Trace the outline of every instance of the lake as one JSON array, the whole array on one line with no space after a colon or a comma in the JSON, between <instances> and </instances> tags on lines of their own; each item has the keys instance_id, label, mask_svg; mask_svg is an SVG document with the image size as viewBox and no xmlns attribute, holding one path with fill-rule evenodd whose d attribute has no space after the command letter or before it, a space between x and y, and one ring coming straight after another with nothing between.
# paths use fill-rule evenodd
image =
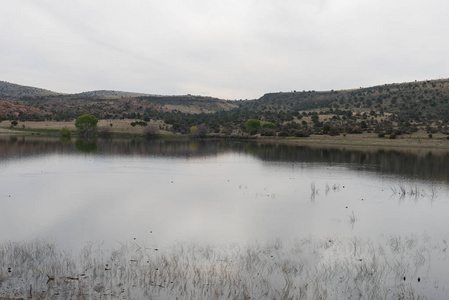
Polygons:
<instances>
[{"instance_id":1,"label":"lake","mask_svg":"<svg viewBox=\"0 0 449 300\"><path fill-rule=\"evenodd\" d=\"M449 267L445 247L449 232L449 153L441 150L423 149L395 149L297 146L224 141L112 140L83 141L79 140L65 141L49 138L0 136L0 242L6 249L37 243L54 243L56 251L69 252L75 256L83 252L87 245L101 251L102 257L110 255L110 251L127 245L127 256L138 245L159 253L184 245L188 248L213 249L231 259L236 248L247 254L243 249L260 249L259 253L267 253L277 247L282 254L281 261L293 259L292 249L303 249L303 265L309 268L308 275L322 263L348 265L345 261L350 256L362 263L369 261L372 269L368 277L376 273L372 265L383 258L393 273L378 273L389 276L382 295L369 294L382 280L369 281L373 286L362 293L367 298L390 297L392 288L399 288L395 295L410 295L442 300L449 295ZM308 299L324 289L300 288L292 278L289 294L277 294L283 298L303 296ZM335 299L339 281L330 276L324 299ZM14 289L13 281L8 281L5 271L3 293L10 297ZM285 283L279 273L271 279L285 288ZM326 276L319 274L313 275L317 287ZM261 289L254 287L247 292L261 298L257 291ZM9 262L5 255L1 261L5 270ZM18 293L28 293L29 286L25 285ZM130 298L146 296L142 290ZM346 272L353 274L359 267L354 262L354 268ZM404 260L400 268L390 264ZM200 298L209 299L209 294L205 291ZM265 296L277 295L274 288ZM191 290L198 292L198 287L191 283ZM187 298L193 294L176 293ZM342 285L358 286L351 281ZM165 291L159 297L173 295ZM345 291L344 299L353 297ZM95 293L95 287L91 287L90 293ZM223 293L223 298L232 297Z\"/></svg>"}]
</instances>

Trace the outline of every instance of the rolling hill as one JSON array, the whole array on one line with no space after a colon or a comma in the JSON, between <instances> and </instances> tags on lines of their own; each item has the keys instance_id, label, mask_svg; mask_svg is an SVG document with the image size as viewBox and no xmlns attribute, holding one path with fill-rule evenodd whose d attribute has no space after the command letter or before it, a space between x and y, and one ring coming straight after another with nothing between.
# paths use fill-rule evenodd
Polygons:
<instances>
[{"instance_id":1,"label":"rolling hill","mask_svg":"<svg viewBox=\"0 0 449 300\"><path fill-rule=\"evenodd\" d=\"M333 112L337 110L366 111L386 112L403 116L409 118L418 119L424 117L430 119L440 119L449 118L449 79L418 81L405 83L393 84L348 90L330 91L319 92L313 91L299 91L275 93L269 93L256 100L241 103L241 108L251 111L306 111L311 110L324 111L324 110Z\"/></svg>"},{"instance_id":2,"label":"rolling hill","mask_svg":"<svg viewBox=\"0 0 449 300\"><path fill-rule=\"evenodd\" d=\"M229 110L237 107L237 103L216 98L190 95L167 96L109 90L101 90L70 94L64 94L33 87L29 87L2 81L0 85L0 119L39 119L71 120L84 113L92 113L101 118L140 118L147 112L176 112L196 114L203 113L213 113L224 110Z\"/></svg>"},{"instance_id":3,"label":"rolling hill","mask_svg":"<svg viewBox=\"0 0 449 300\"><path fill-rule=\"evenodd\" d=\"M333 91L299 91L268 93L255 100L229 101L211 97L189 95L169 96L113 91L93 91L75 94L62 94L46 90L1 82L0 87L0 119L19 120L73 120L78 116L85 113L91 113L102 119L120 119L161 120L175 132L188 133L191 126L206 124L216 133L224 129L228 132L237 131L246 131L245 122L249 119L256 119L274 124L271 130L265 130L260 132L271 135L275 134L303 136L312 133L360 133L366 131L371 132L403 134L415 132L419 129L435 132L449 133L449 79L441 79L400 83L396 83L364 88Z\"/></svg>"},{"instance_id":4,"label":"rolling hill","mask_svg":"<svg viewBox=\"0 0 449 300\"><path fill-rule=\"evenodd\" d=\"M39 97L59 95L61 94L52 91L39 88L20 85L7 82L3 81L0 81L0 99L10 98L33 97Z\"/></svg>"}]
</instances>

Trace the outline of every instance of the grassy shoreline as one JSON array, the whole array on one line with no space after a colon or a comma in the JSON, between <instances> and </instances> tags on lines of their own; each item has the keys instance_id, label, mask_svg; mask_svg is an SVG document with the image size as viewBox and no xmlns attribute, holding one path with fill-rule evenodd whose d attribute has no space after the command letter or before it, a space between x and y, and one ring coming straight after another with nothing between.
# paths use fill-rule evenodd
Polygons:
<instances>
[{"instance_id":1,"label":"grassy shoreline","mask_svg":"<svg viewBox=\"0 0 449 300\"><path fill-rule=\"evenodd\" d=\"M349 134L343 134L338 136L322 135L312 135L309 137L263 137L259 136L255 137L243 135L237 136L211 135L206 139L211 139L243 141L249 141L261 143L272 143L314 146L312 145L339 147L348 147L361 148L372 147L395 148L438 149L449 150L449 141L448 136L440 133L434 134L431 139L424 130L410 135L408 134L401 135L394 139L390 139L386 137L381 138L375 133ZM59 130L64 127L69 129L75 131L74 122L23 122L22 127L9 128L6 123L0 125L0 135L30 135L53 136L59 136ZM113 137L128 138L134 138L142 136L143 127L139 126L132 127L129 120L100 120L99 128L109 128ZM168 131L161 131L160 136L165 139L188 139L193 138L189 135L174 134Z\"/></svg>"},{"instance_id":2,"label":"grassy shoreline","mask_svg":"<svg viewBox=\"0 0 449 300\"><path fill-rule=\"evenodd\" d=\"M436 137L430 138L419 133L411 135L398 136L396 139L380 138L375 134L371 133L365 133L361 134L349 134L345 136L341 135L339 136L313 135L307 138L260 138L261 141L270 142L280 142L289 144L302 145L338 146L365 147L377 147L400 148L406 148L445 149L449 150L449 140L443 135L437 135Z\"/></svg>"}]
</instances>

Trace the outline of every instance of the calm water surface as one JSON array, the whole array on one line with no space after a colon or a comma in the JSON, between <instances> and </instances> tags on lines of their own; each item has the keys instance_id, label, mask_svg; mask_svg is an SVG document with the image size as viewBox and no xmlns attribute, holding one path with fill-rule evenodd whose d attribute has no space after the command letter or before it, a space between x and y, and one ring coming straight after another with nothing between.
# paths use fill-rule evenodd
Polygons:
<instances>
[{"instance_id":1,"label":"calm water surface","mask_svg":"<svg viewBox=\"0 0 449 300\"><path fill-rule=\"evenodd\" d=\"M361 148L331 148L216 141L149 141L133 140L63 141L48 138L0 136L0 296L23 298L39 295L43 298L103 297L131 299L209 298L217 295L226 300L232 294L239 298L297 298L360 299L449 299L449 258L447 253L449 234L449 152L439 150L424 150Z\"/></svg>"},{"instance_id":2,"label":"calm water surface","mask_svg":"<svg viewBox=\"0 0 449 300\"><path fill-rule=\"evenodd\" d=\"M84 243L91 241L112 245L133 239L148 240L158 245L188 242L222 245L273 241L277 239L287 243L301 237L368 237L375 239L382 236L418 234L439 238L447 238L449 231L449 159L448 153L428 150L410 151L367 149L338 149L222 142L158 141L151 142L124 140L86 142L74 141L63 145L59 140L25 137L3 137L0 141L0 212L0 241L24 241L40 238L55 240L61 246L75 249Z\"/></svg>"}]
</instances>

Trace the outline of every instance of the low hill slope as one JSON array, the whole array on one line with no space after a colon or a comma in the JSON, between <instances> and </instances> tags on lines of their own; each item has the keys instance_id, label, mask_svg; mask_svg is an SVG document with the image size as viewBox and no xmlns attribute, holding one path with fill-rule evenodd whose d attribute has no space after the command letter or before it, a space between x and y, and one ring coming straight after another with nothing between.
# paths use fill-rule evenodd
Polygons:
<instances>
[{"instance_id":1,"label":"low hill slope","mask_svg":"<svg viewBox=\"0 0 449 300\"><path fill-rule=\"evenodd\" d=\"M150 94L120 91L110 90L97 90L93 91L90 91L74 94L75 95L83 97L90 97L109 98L115 98L130 97L134 97L147 96Z\"/></svg>"},{"instance_id":2,"label":"low hill slope","mask_svg":"<svg viewBox=\"0 0 449 300\"><path fill-rule=\"evenodd\" d=\"M209 97L189 95L175 96L167 96L109 90L90 91L74 94L62 94L42 89L4 82L0 82L0 103L4 103L0 112L0 119L18 118L23 119L41 119L49 117L54 120L71 120L84 113L92 113L101 118L142 118L150 113L153 117L155 112L166 113L170 112L191 114L210 113L229 110L238 107L235 102Z\"/></svg>"},{"instance_id":3,"label":"low hill slope","mask_svg":"<svg viewBox=\"0 0 449 300\"><path fill-rule=\"evenodd\" d=\"M7 82L3 81L0 81L0 98L12 98L29 97L33 97L52 96L60 94L52 91L39 88L20 85Z\"/></svg>"}]
</instances>

